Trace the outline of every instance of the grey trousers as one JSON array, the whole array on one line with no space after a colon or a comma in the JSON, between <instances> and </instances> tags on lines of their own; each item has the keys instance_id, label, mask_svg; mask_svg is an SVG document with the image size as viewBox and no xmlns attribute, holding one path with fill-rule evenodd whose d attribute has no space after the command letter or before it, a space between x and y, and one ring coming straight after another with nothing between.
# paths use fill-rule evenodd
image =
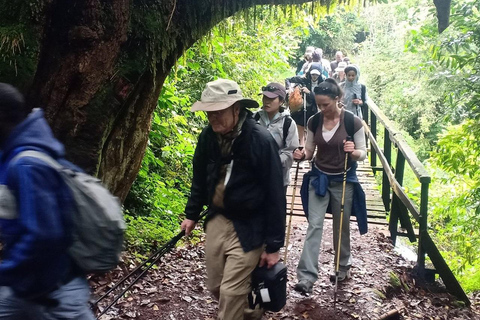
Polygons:
<instances>
[{"instance_id":1,"label":"grey trousers","mask_svg":"<svg viewBox=\"0 0 480 320\"><path fill-rule=\"evenodd\" d=\"M330 182L326 195L323 197L316 195L311 183L309 187L309 201L308 205L309 215L309 223L302 253L297 269L297 277L298 281L307 280L313 283L318 279L318 264L319 252L322 238L324 221L327 208L330 202L333 218L333 239L335 252L337 255L338 240L340 224L342 190L343 182ZM349 183L346 184L345 198L340 255L340 270L349 270L351 263L350 240L350 233L349 222L352 208L353 190L353 185ZM336 254L334 262L336 264Z\"/></svg>"},{"instance_id":2,"label":"grey trousers","mask_svg":"<svg viewBox=\"0 0 480 320\"><path fill-rule=\"evenodd\" d=\"M89 308L88 301L90 294L88 283L85 278L78 277L67 283L51 293L48 297L54 299L58 300L59 304L55 307L48 307L17 297L13 292L10 287L0 287L0 320L55 320L59 319L80 320L96 320Z\"/></svg>"}]
</instances>

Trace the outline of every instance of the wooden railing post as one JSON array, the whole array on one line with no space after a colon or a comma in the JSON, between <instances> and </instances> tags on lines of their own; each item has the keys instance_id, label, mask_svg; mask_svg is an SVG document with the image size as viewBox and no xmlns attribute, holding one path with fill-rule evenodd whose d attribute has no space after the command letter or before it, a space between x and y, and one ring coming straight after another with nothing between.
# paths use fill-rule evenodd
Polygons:
<instances>
[{"instance_id":1,"label":"wooden railing post","mask_svg":"<svg viewBox=\"0 0 480 320\"><path fill-rule=\"evenodd\" d=\"M411 241L415 241L416 239L409 213L419 225L419 242L417 264L417 276L425 278L425 257L427 253L436 270L441 277L448 291L470 306L470 301L431 238L428 232L428 191L431 178L421 162L402 137L401 133L397 131L383 113L373 101L369 101L370 117L370 129L367 133L370 141L372 170L376 171L377 156L382 166L383 173L382 198L387 212L392 206L391 215L393 219L389 227L393 238L398 236L397 232L398 220L406 230ZM421 184L421 191L420 208L407 194L403 187L404 166L406 161ZM385 128L383 153L376 140L376 126L378 120ZM392 143L397 147L398 154L394 173L391 163L391 147ZM390 190L393 194L390 204Z\"/></svg>"},{"instance_id":2,"label":"wooden railing post","mask_svg":"<svg viewBox=\"0 0 480 320\"><path fill-rule=\"evenodd\" d=\"M370 117L371 121L370 126L370 130L374 139L377 139L377 119L375 114L373 111L369 111L371 112ZM377 164L377 157L375 149L371 147L370 158L370 163L373 168L375 168ZM374 174L376 173L375 169L374 171L373 170Z\"/></svg>"},{"instance_id":3,"label":"wooden railing post","mask_svg":"<svg viewBox=\"0 0 480 320\"><path fill-rule=\"evenodd\" d=\"M399 209L400 203L398 202L398 198L394 192L392 198L392 206L389 218L389 229L391 237L391 241L395 244L397 235L399 214ZM403 178L404 172L405 158L401 152L397 152L397 156L395 170L395 179L400 183L398 184L403 185Z\"/></svg>"},{"instance_id":4,"label":"wooden railing post","mask_svg":"<svg viewBox=\"0 0 480 320\"><path fill-rule=\"evenodd\" d=\"M390 190L391 188L388 176L383 170L382 185L382 198L384 205L386 211L390 211ZM388 128L385 127L384 132L384 154L388 164L391 169L391 142L389 133Z\"/></svg>"},{"instance_id":5,"label":"wooden railing post","mask_svg":"<svg viewBox=\"0 0 480 320\"><path fill-rule=\"evenodd\" d=\"M426 251L424 245L424 241L425 243L424 237L427 233L428 205L428 194L430 179L427 181L421 181L421 199L420 208L419 231L419 241L418 250L417 265L420 275L423 275L425 268L425 257Z\"/></svg>"}]
</instances>

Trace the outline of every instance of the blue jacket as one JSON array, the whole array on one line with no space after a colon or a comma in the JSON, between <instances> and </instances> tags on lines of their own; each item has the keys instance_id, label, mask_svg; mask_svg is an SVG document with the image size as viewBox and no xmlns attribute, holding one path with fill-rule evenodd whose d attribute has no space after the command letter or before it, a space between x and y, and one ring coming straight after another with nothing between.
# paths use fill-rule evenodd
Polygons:
<instances>
[{"instance_id":1,"label":"blue jacket","mask_svg":"<svg viewBox=\"0 0 480 320\"><path fill-rule=\"evenodd\" d=\"M343 181L343 174L337 175L327 175L322 172L313 165L313 169L305 174L301 188L301 194L302 204L305 214L308 220L308 203L310 179L317 177L318 179L312 182L312 186L315 188L316 194L323 197L326 193L330 181L341 182ZM354 184L352 207L352 215L356 216L360 234L365 234L368 230L366 203L365 194L356 176L356 169L357 165L355 161L347 172L347 182Z\"/></svg>"},{"instance_id":2,"label":"blue jacket","mask_svg":"<svg viewBox=\"0 0 480 320\"><path fill-rule=\"evenodd\" d=\"M64 165L72 167L70 163L63 159L64 155L64 147L54 136L43 115L43 111L36 109L23 122L16 126L1 148L0 161L0 185L6 185L15 196L17 208L17 217L10 218L0 215L0 236L4 246L3 259L0 263L0 286L10 286L18 296L29 298L40 297L54 290L71 274L73 265L67 253L68 248L72 241L71 237L73 204L72 198L68 188L58 172L38 159L30 157L23 157L11 163L12 157L24 150L36 150L46 153Z\"/></svg>"}]
</instances>

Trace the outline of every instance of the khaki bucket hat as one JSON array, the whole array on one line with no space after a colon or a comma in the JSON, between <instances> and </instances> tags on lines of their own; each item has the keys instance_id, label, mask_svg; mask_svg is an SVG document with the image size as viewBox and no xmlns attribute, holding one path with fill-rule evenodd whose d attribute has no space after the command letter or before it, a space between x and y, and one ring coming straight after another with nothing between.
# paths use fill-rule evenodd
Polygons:
<instances>
[{"instance_id":1,"label":"khaki bucket hat","mask_svg":"<svg viewBox=\"0 0 480 320\"><path fill-rule=\"evenodd\" d=\"M235 81L226 79L220 79L207 83L206 87L201 96L201 100L194 103L191 108L191 112L200 111L216 111L225 109L240 101L242 105L247 108L258 108L259 104L255 100L247 99L242 96L242 92L239 86Z\"/></svg>"}]
</instances>

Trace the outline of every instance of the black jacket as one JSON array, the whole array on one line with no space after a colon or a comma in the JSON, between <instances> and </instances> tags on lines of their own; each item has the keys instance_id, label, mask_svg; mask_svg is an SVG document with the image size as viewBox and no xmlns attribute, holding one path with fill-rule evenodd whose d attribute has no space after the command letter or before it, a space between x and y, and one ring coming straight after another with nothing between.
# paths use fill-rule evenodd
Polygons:
<instances>
[{"instance_id":1,"label":"black jacket","mask_svg":"<svg viewBox=\"0 0 480 320\"><path fill-rule=\"evenodd\" d=\"M193 161L193 178L190 196L185 210L186 218L197 221L200 213L204 205L210 205L219 177L219 169L223 163L228 163L233 160L232 171L224 192L224 204L225 208L221 213L232 220L240 242L245 252L247 252L266 244L266 253L272 253L277 251L284 245L286 210L286 200L284 192L282 168L276 142L267 130L256 123L249 113L242 127L242 131L232 144L232 156L228 159L221 159L220 149L215 134L210 126L206 127L200 134Z\"/></svg>"},{"instance_id":2,"label":"black jacket","mask_svg":"<svg viewBox=\"0 0 480 320\"><path fill-rule=\"evenodd\" d=\"M308 71L305 76L296 76L285 79L285 84L286 88L290 88L290 83L295 83L299 84L303 87L307 87L310 91L312 86L312 81L310 71L314 69L320 71L320 75L318 79L318 83L322 83L325 79L322 73L323 71L323 66L319 62L315 62L310 65L309 71ZM315 112L316 112L315 94L311 91L307 96L307 104L310 106L314 106Z\"/></svg>"}]
</instances>

